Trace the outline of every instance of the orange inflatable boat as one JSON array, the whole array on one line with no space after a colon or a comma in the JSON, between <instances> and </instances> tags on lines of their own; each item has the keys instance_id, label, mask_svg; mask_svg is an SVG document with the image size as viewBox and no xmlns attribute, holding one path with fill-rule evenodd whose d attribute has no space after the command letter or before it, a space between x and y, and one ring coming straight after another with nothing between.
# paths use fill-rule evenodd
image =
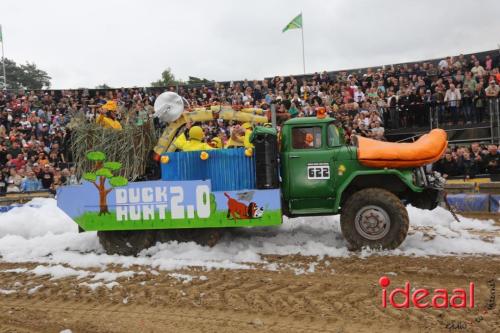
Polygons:
<instances>
[{"instance_id":1,"label":"orange inflatable boat","mask_svg":"<svg viewBox=\"0 0 500 333\"><path fill-rule=\"evenodd\" d=\"M403 168L418 167L435 162L440 159L447 147L447 136L445 131L441 129L434 129L430 132L422 136L416 141L412 143L400 143L384 142L357 136L357 154L359 162L363 165L371 167L381 168L385 167L390 168Z\"/></svg>"}]
</instances>

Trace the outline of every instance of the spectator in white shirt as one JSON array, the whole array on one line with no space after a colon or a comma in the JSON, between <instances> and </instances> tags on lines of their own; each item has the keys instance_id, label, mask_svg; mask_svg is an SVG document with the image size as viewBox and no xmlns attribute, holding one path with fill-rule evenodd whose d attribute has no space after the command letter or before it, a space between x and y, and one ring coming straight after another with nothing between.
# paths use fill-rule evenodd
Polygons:
<instances>
[{"instance_id":1,"label":"spectator in white shirt","mask_svg":"<svg viewBox=\"0 0 500 333\"><path fill-rule=\"evenodd\" d=\"M478 77L483 77L486 73L485 69L480 65L479 61L475 61L474 66L471 70L471 71L474 76L475 77L480 76Z\"/></svg>"},{"instance_id":2,"label":"spectator in white shirt","mask_svg":"<svg viewBox=\"0 0 500 333\"><path fill-rule=\"evenodd\" d=\"M357 88L358 87L354 88L353 98L355 102L360 103L364 101L365 100L365 96L363 92L359 89Z\"/></svg>"},{"instance_id":3,"label":"spectator in white shirt","mask_svg":"<svg viewBox=\"0 0 500 333\"><path fill-rule=\"evenodd\" d=\"M445 58L447 59L443 59L438 63L438 67L440 70L444 70L448 68L449 66L450 57Z\"/></svg>"},{"instance_id":4,"label":"spectator in white shirt","mask_svg":"<svg viewBox=\"0 0 500 333\"><path fill-rule=\"evenodd\" d=\"M461 99L461 95L459 90L455 88L455 84L450 84L450 87L446 92L444 100L448 105L453 121L454 124L457 124L458 122L459 111L458 106Z\"/></svg>"}]
</instances>

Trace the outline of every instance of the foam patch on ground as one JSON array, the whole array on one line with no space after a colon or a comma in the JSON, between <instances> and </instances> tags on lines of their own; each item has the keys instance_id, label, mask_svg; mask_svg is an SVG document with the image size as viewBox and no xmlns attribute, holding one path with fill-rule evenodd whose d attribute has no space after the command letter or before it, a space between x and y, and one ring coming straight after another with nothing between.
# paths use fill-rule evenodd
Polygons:
<instances>
[{"instance_id":1,"label":"foam patch on ground","mask_svg":"<svg viewBox=\"0 0 500 333\"><path fill-rule=\"evenodd\" d=\"M251 269L256 264L267 264L262 255L283 255L298 254L310 256L329 256L334 257L354 255L367 256L374 254L391 255L443 256L456 255L500 255L500 237L492 237L485 239L476 232L495 232L499 230L492 221L461 218L462 222L456 222L448 211L441 208L429 211L408 207L410 218L410 231L406 240L398 249L390 251L373 251L367 250L357 254L349 253L340 231L339 216L284 219L284 224L280 227L249 228L232 231L213 248L203 247L193 243L181 243L173 242L158 244L144 251L138 257L130 257L105 254L99 243L95 232L78 233L77 225L57 207L55 199L36 199L31 202L40 208L26 206L12 209L8 212L0 214L0 256L4 262L35 262L43 264L37 271L29 271L34 274L47 274L53 277L68 276L80 276L88 271L71 270L63 265L79 268L99 268L104 269L111 264L127 267L134 265L148 266L162 270L175 270L194 266L206 268ZM106 282L113 281L121 273L103 273L100 280Z\"/></svg>"}]
</instances>

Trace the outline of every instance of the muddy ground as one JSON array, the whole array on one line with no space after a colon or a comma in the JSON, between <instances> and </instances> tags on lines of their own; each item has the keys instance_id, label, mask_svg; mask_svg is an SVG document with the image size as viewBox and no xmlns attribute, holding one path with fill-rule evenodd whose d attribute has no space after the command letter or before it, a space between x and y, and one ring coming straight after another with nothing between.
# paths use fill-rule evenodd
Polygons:
<instances>
[{"instance_id":1,"label":"muddy ground","mask_svg":"<svg viewBox=\"0 0 500 333\"><path fill-rule=\"evenodd\" d=\"M322 259L298 256L266 256L267 261L274 264L252 270L210 270L193 269L176 272L193 276L193 281L179 280L169 272L152 270L148 267L126 268L142 272L134 277L117 279L118 284L98 287L93 291L85 283L93 284L88 278L78 279L74 278L52 279L48 276L38 276L26 273L4 272L9 269L20 268L32 269L39 264L0 263L0 290L17 290L10 294L0 294L0 332L59 332L65 329L78 332L322 332L500 332L500 306L486 310L493 291L487 280L496 280L496 304L500 298L500 256L424 258L420 257L380 256ZM476 283L475 309L407 309L399 310L381 307L381 290L377 280L383 275L391 278L391 287L402 287L407 280L416 288L466 288L471 281ZM120 271L125 268L108 266L107 270Z\"/></svg>"}]
</instances>

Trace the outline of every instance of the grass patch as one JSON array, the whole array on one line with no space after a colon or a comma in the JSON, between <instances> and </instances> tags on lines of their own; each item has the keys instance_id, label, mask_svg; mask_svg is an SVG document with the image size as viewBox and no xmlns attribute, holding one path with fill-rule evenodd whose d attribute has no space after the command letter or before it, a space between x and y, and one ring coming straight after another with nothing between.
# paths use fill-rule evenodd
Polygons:
<instances>
[{"instance_id":1,"label":"grass patch","mask_svg":"<svg viewBox=\"0 0 500 333\"><path fill-rule=\"evenodd\" d=\"M107 214L99 216L97 212L87 212L75 218L75 220L85 231L120 230L136 230L159 229L196 228L246 227L278 225L282 223L282 218L281 209L276 210L267 210L261 218L253 219L239 220L235 221L226 217L228 211L217 211L208 218L196 218L173 219L171 217L170 211L166 211L166 219L160 219L159 215L155 213L154 219L148 219L117 221L115 212L111 211Z\"/></svg>"}]
</instances>

